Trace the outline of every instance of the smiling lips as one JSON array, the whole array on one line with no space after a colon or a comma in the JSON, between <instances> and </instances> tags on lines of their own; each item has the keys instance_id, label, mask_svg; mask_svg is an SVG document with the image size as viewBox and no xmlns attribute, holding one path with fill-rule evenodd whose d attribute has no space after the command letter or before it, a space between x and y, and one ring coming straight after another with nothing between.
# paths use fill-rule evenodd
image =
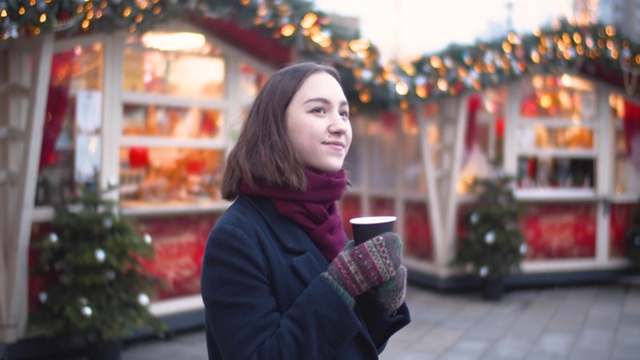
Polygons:
<instances>
[{"instance_id":1,"label":"smiling lips","mask_svg":"<svg viewBox=\"0 0 640 360\"><path fill-rule=\"evenodd\" d=\"M343 142L339 141L326 141L322 143L325 145L327 145L333 148L341 150L345 148L345 144Z\"/></svg>"}]
</instances>

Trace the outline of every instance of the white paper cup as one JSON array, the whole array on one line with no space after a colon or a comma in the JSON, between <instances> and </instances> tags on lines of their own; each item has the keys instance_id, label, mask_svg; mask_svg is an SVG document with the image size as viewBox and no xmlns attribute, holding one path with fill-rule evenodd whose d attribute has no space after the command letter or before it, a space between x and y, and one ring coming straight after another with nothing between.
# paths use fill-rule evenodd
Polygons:
<instances>
[{"instance_id":1,"label":"white paper cup","mask_svg":"<svg viewBox=\"0 0 640 360\"><path fill-rule=\"evenodd\" d=\"M388 232L393 232L395 223L397 219L395 216L366 216L364 217L358 217L350 219L350 223L352 227L354 240L356 245L383 233Z\"/></svg>"}]
</instances>

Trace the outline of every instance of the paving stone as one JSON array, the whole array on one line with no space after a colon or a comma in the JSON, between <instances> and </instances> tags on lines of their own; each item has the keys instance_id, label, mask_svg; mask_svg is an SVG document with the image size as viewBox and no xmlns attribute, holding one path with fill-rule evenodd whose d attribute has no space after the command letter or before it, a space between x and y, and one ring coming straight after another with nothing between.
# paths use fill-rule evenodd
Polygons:
<instances>
[{"instance_id":1,"label":"paving stone","mask_svg":"<svg viewBox=\"0 0 640 360\"><path fill-rule=\"evenodd\" d=\"M381 356L382 360L589 360L640 360L640 286L630 286L626 284L606 284L597 286L578 286L537 289L510 290L500 302L488 302L481 299L477 293L461 294L447 294L410 286L407 290L407 300L412 316L412 323L393 336ZM191 332L180 333L169 340L151 339L125 344L122 360L203 360L207 358L205 337L202 328Z\"/></svg>"}]
</instances>

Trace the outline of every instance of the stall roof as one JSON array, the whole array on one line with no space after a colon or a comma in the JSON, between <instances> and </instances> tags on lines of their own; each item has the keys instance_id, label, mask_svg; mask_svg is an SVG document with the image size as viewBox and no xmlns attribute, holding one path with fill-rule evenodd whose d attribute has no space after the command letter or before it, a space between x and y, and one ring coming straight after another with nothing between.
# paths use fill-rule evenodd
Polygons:
<instances>
[{"instance_id":1,"label":"stall roof","mask_svg":"<svg viewBox=\"0 0 640 360\"><path fill-rule=\"evenodd\" d=\"M6 40L36 35L45 32L55 32L63 36L85 31L111 31L119 28L145 32L168 18L185 17L265 61L280 66L294 58L320 61L334 65L341 71L346 91L352 103L363 107L407 109L426 101L494 87L530 74L559 73L577 74L610 84L626 92L629 98L640 101L640 47L621 36L614 27L601 24L580 26L564 21L528 34L508 33L502 38L466 46L453 45L440 52L421 55L412 61L381 64L377 47L359 36L358 32L331 21L329 15L315 9L312 1L304 0L255 1L165 0L120 0L116 1L88 0L78 5L75 1L37 2L32 6L25 7L16 2L7 2L0 15L0 36Z\"/></svg>"}]
</instances>

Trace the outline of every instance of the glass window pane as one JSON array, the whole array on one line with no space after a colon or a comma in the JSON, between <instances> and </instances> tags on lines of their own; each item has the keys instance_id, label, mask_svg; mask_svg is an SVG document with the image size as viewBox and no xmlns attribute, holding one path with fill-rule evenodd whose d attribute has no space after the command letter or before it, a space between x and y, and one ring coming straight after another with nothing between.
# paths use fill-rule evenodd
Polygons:
<instances>
[{"instance_id":1,"label":"glass window pane","mask_svg":"<svg viewBox=\"0 0 640 360\"><path fill-rule=\"evenodd\" d=\"M640 195L640 120L640 107L621 98L618 98L614 111L615 147L615 190L617 194L624 194L637 196Z\"/></svg>"},{"instance_id":2,"label":"glass window pane","mask_svg":"<svg viewBox=\"0 0 640 360\"><path fill-rule=\"evenodd\" d=\"M126 47L124 53L123 91L132 92L147 93L196 98L219 99L224 98L225 63L222 57L176 51L169 52L150 49L143 49L132 47Z\"/></svg>"},{"instance_id":3,"label":"glass window pane","mask_svg":"<svg viewBox=\"0 0 640 360\"><path fill-rule=\"evenodd\" d=\"M370 154L370 174L369 178L371 187L375 189L390 190L395 190L395 181L397 169L397 156L396 152L397 146L397 121L394 114L386 116L383 114L380 119L377 119L368 123L368 131L371 143Z\"/></svg>"},{"instance_id":4,"label":"glass window pane","mask_svg":"<svg viewBox=\"0 0 640 360\"><path fill-rule=\"evenodd\" d=\"M415 116L408 114L403 114L403 139L401 149L403 153L402 160L403 158L404 187L406 192L423 194L426 193L426 188L421 148L419 141L419 134L418 125Z\"/></svg>"},{"instance_id":5,"label":"glass window pane","mask_svg":"<svg viewBox=\"0 0 640 360\"><path fill-rule=\"evenodd\" d=\"M352 129L352 142L344 162L344 167L351 185L356 188L363 186L365 170L365 157L367 145L366 131L368 119L370 118L360 115L351 119Z\"/></svg>"},{"instance_id":6,"label":"glass window pane","mask_svg":"<svg viewBox=\"0 0 640 360\"><path fill-rule=\"evenodd\" d=\"M574 125L559 128L547 126L540 124L536 124L533 126L521 126L518 131L518 140L521 148L530 150L535 149L593 149L594 145L594 135L592 129Z\"/></svg>"},{"instance_id":7,"label":"glass window pane","mask_svg":"<svg viewBox=\"0 0 640 360\"><path fill-rule=\"evenodd\" d=\"M122 135L126 136L154 136L180 138L220 138L223 121L221 111L214 109L204 109L196 106L188 107L124 104L123 113Z\"/></svg>"},{"instance_id":8,"label":"glass window pane","mask_svg":"<svg viewBox=\"0 0 640 360\"><path fill-rule=\"evenodd\" d=\"M252 101L257 95L259 90L264 84L267 80L269 76L260 72L248 64L246 63L240 63L240 78L238 79L240 90L241 95L243 100Z\"/></svg>"},{"instance_id":9,"label":"glass window pane","mask_svg":"<svg viewBox=\"0 0 640 360\"><path fill-rule=\"evenodd\" d=\"M518 165L517 174L518 186L525 188L532 187L576 188L586 188L591 189L595 188L595 162L593 159L575 158L533 156L529 157L521 156L518 159Z\"/></svg>"},{"instance_id":10,"label":"glass window pane","mask_svg":"<svg viewBox=\"0 0 640 360\"><path fill-rule=\"evenodd\" d=\"M562 120L581 121L590 121L594 119L596 115L596 97L591 83L566 75L560 76L544 76L540 75L534 76L529 84L525 84L521 98L520 115L525 119L546 118Z\"/></svg>"},{"instance_id":11,"label":"glass window pane","mask_svg":"<svg viewBox=\"0 0 640 360\"><path fill-rule=\"evenodd\" d=\"M121 147L119 156L120 166L121 200L137 200L154 203L174 201L191 202L219 199L218 187L221 168L224 154L222 150L215 150L163 147L139 147Z\"/></svg>"},{"instance_id":12,"label":"glass window pane","mask_svg":"<svg viewBox=\"0 0 640 360\"><path fill-rule=\"evenodd\" d=\"M51 73L41 149L39 172L35 201L35 205L53 205L61 202L75 191L77 182L91 182L94 170L100 165L101 118L103 75L103 45L98 42L88 46L77 46L72 50L54 54L51 66Z\"/></svg>"}]
</instances>

